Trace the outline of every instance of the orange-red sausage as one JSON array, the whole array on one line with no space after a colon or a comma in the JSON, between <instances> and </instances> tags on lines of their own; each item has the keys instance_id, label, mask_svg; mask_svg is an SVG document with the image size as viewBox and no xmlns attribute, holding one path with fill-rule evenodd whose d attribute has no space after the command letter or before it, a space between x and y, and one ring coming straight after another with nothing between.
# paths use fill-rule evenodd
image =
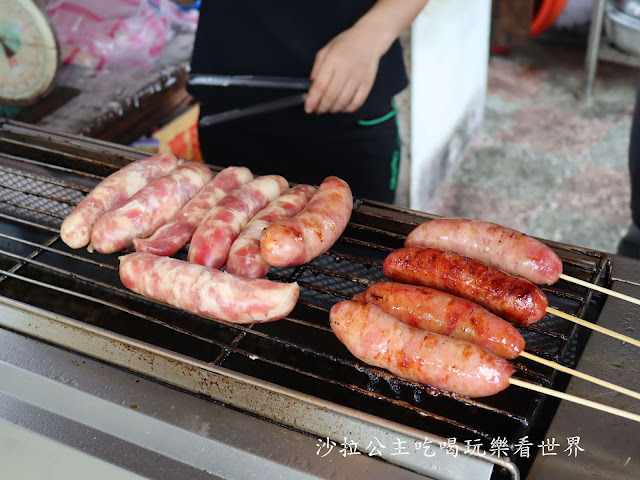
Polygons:
<instances>
[{"instance_id":1,"label":"orange-red sausage","mask_svg":"<svg viewBox=\"0 0 640 480\"><path fill-rule=\"evenodd\" d=\"M450 251L472 258L516 276L522 277L536 284L553 284L558 280L563 268L561 259L550 247L531 237L506 227L494 223L457 218L444 218L426 222L415 228L408 236L404 246L418 246Z\"/></svg>"},{"instance_id":2,"label":"orange-red sausage","mask_svg":"<svg viewBox=\"0 0 640 480\"><path fill-rule=\"evenodd\" d=\"M347 183L336 177L327 177L303 210L292 218L278 223L267 228L262 232L260 240L262 256L267 263L275 267L287 267L300 265L308 262L326 252L338 239L348 224L353 206L353 199L350 187Z\"/></svg>"},{"instance_id":3,"label":"orange-red sausage","mask_svg":"<svg viewBox=\"0 0 640 480\"><path fill-rule=\"evenodd\" d=\"M384 273L389 279L405 283L427 286L459 296L478 303L494 313L510 321L520 324L529 324L537 322L545 316L548 300L540 288L525 279L513 276L475 260L455 253L431 248L405 247L394 251L388 255L383 264Z\"/></svg>"},{"instance_id":4,"label":"orange-red sausage","mask_svg":"<svg viewBox=\"0 0 640 480\"><path fill-rule=\"evenodd\" d=\"M290 218L302 210L316 190L314 186L299 184L285 192L257 213L240 233L231 246L225 268L227 272L250 278L263 278L271 267L262 257L260 253L260 235L265 228L285 219Z\"/></svg>"},{"instance_id":5,"label":"orange-red sausage","mask_svg":"<svg viewBox=\"0 0 640 480\"><path fill-rule=\"evenodd\" d=\"M513 367L505 360L476 345L442 335L425 331L402 323L375 305L356 301L346 300L335 304L330 311L330 326L338 338L354 356L367 364L383 368L400 377L470 397L483 397L495 394L508 387L510 377L514 371Z\"/></svg>"},{"instance_id":6,"label":"orange-red sausage","mask_svg":"<svg viewBox=\"0 0 640 480\"><path fill-rule=\"evenodd\" d=\"M475 303L465 299L426 287L392 282L376 282L354 298L379 306L382 310L403 322L414 327L474 343L503 358L514 359L523 351L525 344L523 337L513 325Z\"/></svg>"}]
</instances>

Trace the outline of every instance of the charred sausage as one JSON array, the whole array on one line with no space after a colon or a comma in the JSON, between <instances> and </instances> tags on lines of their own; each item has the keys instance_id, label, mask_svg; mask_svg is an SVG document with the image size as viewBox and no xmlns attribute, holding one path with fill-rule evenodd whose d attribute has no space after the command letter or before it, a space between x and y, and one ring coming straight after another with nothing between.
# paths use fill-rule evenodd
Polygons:
<instances>
[{"instance_id":1,"label":"charred sausage","mask_svg":"<svg viewBox=\"0 0 640 480\"><path fill-rule=\"evenodd\" d=\"M320 186L305 208L292 218L278 223L267 228L263 231L260 239L261 247L261 253L266 262L275 267L286 267L304 264L324 253L333 246L348 224L353 206L353 199L350 187L347 183L336 177L327 177Z\"/></svg>"},{"instance_id":2,"label":"charred sausage","mask_svg":"<svg viewBox=\"0 0 640 480\"><path fill-rule=\"evenodd\" d=\"M63 221L60 232L61 238L65 244L72 248L80 248L88 245L91 239L91 233L94 226L103 213L114 207L118 206L137 192L151 181L168 173L182 162L174 154L163 153L147 158L137 160L121 168L104 179L87 195Z\"/></svg>"},{"instance_id":3,"label":"charred sausage","mask_svg":"<svg viewBox=\"0 0 640 480\"><path fill-rule=\"evenodd\" d=\"M280 221L292 217L304 208L317 189L309 185L300 184L293 187L264 208L253 217L232 244L225 267L227 272L250 278L263 278L271 267L262 257L260 253L260 236L263 229Z\"/></svg>"},{"instance_id":4,"label":"charred sausage","mask_svg":"<svg viewBox=\"0 0 640 480\"><path fill-rule=\"evenodd\" d=\"M525 342L522 336L512 324L493 314L475 303L465 299L426 287L392 282L376 282L354 298L377 305L384 311L410 326L474 343L503 358L510 359L516 358L524 348Z\"/></svg>"},{"instance_id":5,"label":"charred sausage","mask_svg":"<svg viewBox=\"0 0 640 480\"><path fill-rule=\"evenodd\" d=\"M515 371L508 362L476 345L442 335L426 331L404 324L385 312L376 305L357 301L345 300L334 305L330 311L330 326L338 338L356 358L370 365L386 369L399 377L470 397L483 397L495 394L508 387L510 375Z\"/></svg>"},{"instance_id":6,"label":"charred sausage","mask_svg":"<svg viewBox=\"0 0 640 480\"><path fill-rule=\"evenodd\" d=\"M249 323L274 321L285 317L292 311L296 304L299 293L298 283L279 283L264 279L247 279L224 272L170 257L157 256L149 253L136 252L121 257L119 271L121 280L126 287L146 297L160 301L195 314L232 323Z\"/></svg>"},{"instance_id":7,"label":"charred sausage","mask_svg":"<svg viewBox=\"0 0 640 480\"><path fill-rule=\"evenodd\" d=\"M161 227L151 236L145 239L134 239L133 243L136 250L167 256L171 256L190 241L193 234L206 215L224 196L253 179L253 175L247 167L236 167L232 166L221 171L200 190L180 211L173 219Z\"/></svg>"},{"instance_id":8,"label":"charred sausage","mask_svg":"<svg viewBox=\"0 0 640 480\"><path fill-rule=\"evenodd\" d=\"M513 276L475 260L455 253L431 248L406 247L391 252L383 262L383 271L388 278L400 282L430 287L456 295L478 303L494 313L510 321L520 324L531 324L540 320L545 316L549 301L539 287L525 279Z\"/></svg>"},{"instance_id":9,"label":"charred sausage","mask_svg":"<svg viewBox=\"0 0 640 480\"><path fill-rule=\"evenodd\" d=\"M106 213L100 218L94 227L91 238L91 247L101 253L112 253L133 246L133 238L144 238L149 236L174 216L213 176L210 169L202 163L188 162L174 169L168 174L153 181L139 191L121 206Z\"/></svg>"},{"instance_id":10,"label":"charred sausage","mask_svg":"<svg viewBox=\"0 0 640 480\"><path fill-rule=\"evenodd\" d=\"M254 215L288 189L289 185L286 179L278 175L267 175L256 178L227 195L211 209L195 232L191 241L188 254L188 261L213 268L220 268L225 265L232 243Z\"/></svg>"},{"instance_id":11,"label":"charred sausage","mask_svg":"<svg viewBox=\"0 0 640 480\"><path fill-rule=\"evenodd\" d=\"M405 246L418 246L450 251L472 258L516 276L522 277L536 284L554 284L558 279L563 267L561 259L550 247L531 237L506 227L494 223L457 218L443 218L423 223L410 232L405 242Z\"/></svg>"}]
</instances>

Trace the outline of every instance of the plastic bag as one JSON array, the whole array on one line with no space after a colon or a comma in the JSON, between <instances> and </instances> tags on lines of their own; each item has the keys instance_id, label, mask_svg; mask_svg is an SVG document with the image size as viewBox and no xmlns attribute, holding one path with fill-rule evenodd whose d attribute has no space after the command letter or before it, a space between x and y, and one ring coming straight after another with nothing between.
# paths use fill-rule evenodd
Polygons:
<instances>
[{"instance_id":1,"label":"plastic bag","mask_svg":"<svg viewBox=\"0 0 640 480\"><path fill-rule=\"evenodd\" d=\"M149 68L160 54L175 30L195 30L198 19L198 10L182 11L170 0L114 0L107 2L99 0L50 0L45 7L62 45L63 64L74 63L101 69L107 64L112 63Z\"/></svg>"}]
</instances>

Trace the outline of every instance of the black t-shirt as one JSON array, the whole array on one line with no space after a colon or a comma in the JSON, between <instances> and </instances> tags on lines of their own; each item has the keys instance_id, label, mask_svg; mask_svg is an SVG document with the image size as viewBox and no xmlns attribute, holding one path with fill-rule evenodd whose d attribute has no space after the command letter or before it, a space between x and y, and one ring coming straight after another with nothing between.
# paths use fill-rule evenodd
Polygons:
<instances>
[{"instance_id":1,"label":"black t-shirt","mask_svg":"<svg viewBox=\"0 0 640 480\"><path fill-rule=\"evenodd\" d=\"M338 34L350 27L374 4L376 0L233 0L227 1L203 0L200 10L200 17L192 59L191 74L259 75L309 78L316 53ZM356 114L358 118L374 118L388 112L390 99L408 84L400 43L397 39L381 59L376 80L367 101ZM189 86L190 93L207 107L208 112L216 112L239 108L291 94L287 91L245 87L215 87Z\"/></svg>"}]
</instances>

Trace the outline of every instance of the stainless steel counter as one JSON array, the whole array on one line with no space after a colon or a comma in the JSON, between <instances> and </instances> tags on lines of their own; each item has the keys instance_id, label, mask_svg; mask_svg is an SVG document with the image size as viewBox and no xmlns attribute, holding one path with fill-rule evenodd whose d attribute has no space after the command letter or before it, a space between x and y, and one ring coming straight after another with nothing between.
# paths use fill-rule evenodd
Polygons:
<instances>
[{"instance_id":1,"label":"stainless steel counter","mask_svg":"<svg viewBox=\"0 0 640 480\"><path fill-rule=\"evenodd\" d=\"M45 472L50 480L82 478L105 478L194 479L242 479L259 478L303 479L322 478L415 479L424 477L379 461L366 455L341 456L338 445L327 456L317 455L319 439L299 433L85 357L0 328L0 446L0 470L3 478L34 478L32 472ZM29 449L22 448L27 440Z\"/></svg>"},{"instance_id":2,"label":"stainless steel counter","mask_svg":"<svg viewBox=\"0 0 640 480\"><path fill-rule=\"evenodd\" d=\"M538 456L532 467L530 476L537 479L608 478L635 480L640 476L640 424L635 422L567 402L561 402L546 438L554 438L564 446L555 450L557 455ZM632 345L595 332L591 336L584 352L580 358L577 369L582 372L640 392L640 349ZM636 339L640 337L640 306L610 296L605 304L598 324ZM635 413L640 413L640 401L573 377L566 392L580 397L603 403ZM640 282L627 280L640 277L640 262L626 258L612 255L612 289L636 298L640 298ZM563 451L567 444L567 437L580 436L580 446L585 449L575 456Z\"/></svg>"}]
</instances>

